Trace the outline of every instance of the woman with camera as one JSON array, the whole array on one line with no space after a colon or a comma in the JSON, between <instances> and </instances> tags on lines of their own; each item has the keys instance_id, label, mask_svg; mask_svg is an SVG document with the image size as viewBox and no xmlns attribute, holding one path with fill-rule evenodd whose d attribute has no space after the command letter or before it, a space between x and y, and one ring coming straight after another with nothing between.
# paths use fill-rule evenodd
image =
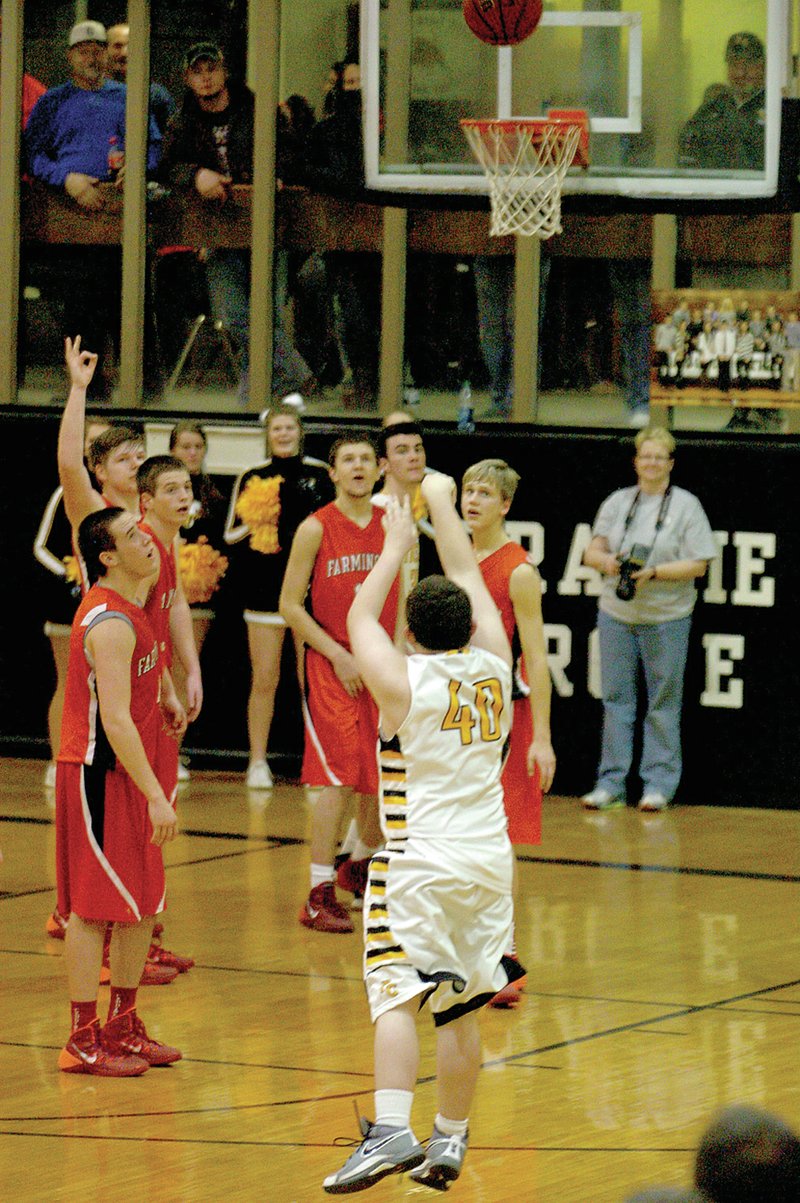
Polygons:
<instances>
[{"instance_id":1,"label":"woman with camera","mask_svg":"<svg viewBox=\"0 0 800 1203\"><path fill-rule=\"evenodd\" d=\"M637 707L639 664L643 671L647 695L639 773L644 787L639 810L660 812L670 804L682 774L680 729L683 683L692 613L696 599L695 579L702 577L718 551L709 523L698 498L670 483L675 442L668 430L651 426L637 434L634 464L638 484L613 492L600 507L583 561L604 575L598 617L602 695L604 711L600 765L595 788L582 799L585 809L608 810L624 806L626 781L632 764Z\"/></svg>"}]
</instances>

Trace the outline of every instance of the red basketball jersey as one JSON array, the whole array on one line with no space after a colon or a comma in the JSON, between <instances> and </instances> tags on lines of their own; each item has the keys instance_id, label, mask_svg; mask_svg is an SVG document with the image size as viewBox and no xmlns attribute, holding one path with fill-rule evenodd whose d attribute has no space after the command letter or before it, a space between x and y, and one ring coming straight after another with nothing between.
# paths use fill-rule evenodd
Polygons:
<instances>
[{"instance_id":1,"label":"red basketball jersey","mask_svg":"<svg viewBox=\"0 0 800 1203\"><path fill-rule=\"evenodd\" d=\"M170 612L175 599L177 584L177 568L174 550L174 546L165 547L149 525L143 521L138 524L142 530L151 536L159 555L159 575L148 596L143 609L150 621L159 643L159 650L163 665L170 669L172 664L172 642L170 630Z\"/></svg>"},{"instance_id":2,"label":"red basketball jersey","mask_svg":"<svg viewBox=\"0 0 800 1203\"><path fill-rule=\"evenodd\" d=\"M356 592L365 579L380 554L383 544L382 512L374 508L368 525L363 528L345 515L334 502L316 511L314 516L323 526L322 540L316 557L311 583L311 612L316 622L341 645L349 649L346 618ZM399 587L395 579L380 617L381 624L393 639L396 625Z\"/></svg>"},{"instance_id":3,"label":"red basketball jersey","mask_svg":"<svg viewBox=\"0 0 800 1203\"><path fill-rule=\"evenodd\" d=\"M512 844L538 844L541 840L541 818L542 796L538 767L533 777L529 776L527 769L527 752L533 737L532 719L528 697L519 697L515 699L509 752L504 766L502 780L509 835ZM517 649L516 624L510 592L510 578L514 570L521 564L530 562L527 552L517 543L508 542L480 562L479 566L487 588L500 614L506 634L513 649ZM519 675L527 681L521 651L517 668Z\"/></svg>"},{"instance_id":4,"label":"red basketball jersey","mask_svg":"<svg viewBox=\"0 0 800 1203\"><path fill-rule=\"evenodd\" d=\"M125 621L133 630L136 641L131 663L131 716L139 732L148 757L152 764L160 722L158 706L160 671L158 644L152 626L142 610L113 591L98 584L91 588L79 605L72 628L60 746L58 761L91 765L105 763L110 768L116 767L116 759L103 729L97 694L95 673L85 647L86 636L99 623L113 618Z\"/></svg>"},{"instance_id":5,"label":"red basketball jersey","mask_svg":"<svg viewBox=\"0 0 800 1203\"><path fill-rule=\"evenodd\" d=\"M516 542L509 542L479 562L479 566L487 588L500 614L509 644L513 640L516 624L510 593L510 576L518 565L528 562L528 553Z\"/></svg>"}]
</instances>

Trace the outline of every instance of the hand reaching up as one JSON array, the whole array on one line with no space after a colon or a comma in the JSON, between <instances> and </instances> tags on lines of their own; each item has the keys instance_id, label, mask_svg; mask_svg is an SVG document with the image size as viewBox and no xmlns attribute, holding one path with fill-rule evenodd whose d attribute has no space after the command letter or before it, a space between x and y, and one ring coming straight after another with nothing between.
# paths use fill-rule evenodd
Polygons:
<instances>
[{"instance_id":1,"label":"hand reaching up","mask_svg":"<svg viewBox=\"0 0 800 1203\"><path fill-rule=\"evenodd\" d=\"M65 360L69 372L71 384L75 387L83 389L87 388L93 377L98 359L98 354L81 349L81 338L79 334L74 341L69 338L65 338Z\"/></svg>"}]
</instances>

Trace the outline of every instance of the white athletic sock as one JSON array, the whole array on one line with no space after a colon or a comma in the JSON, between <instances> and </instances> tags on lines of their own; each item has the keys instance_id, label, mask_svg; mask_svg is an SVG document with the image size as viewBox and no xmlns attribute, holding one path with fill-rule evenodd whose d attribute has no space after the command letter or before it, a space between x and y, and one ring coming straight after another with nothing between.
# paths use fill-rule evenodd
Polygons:
<instances>
[{"instance_id":1,"label":"white athletic sock","mask_svg":"<svg viewBox=\"0 0 800 1203\"><path fill-rule=\"evenodd\" d=\"M376 1119L376 1124L405 1128L410 1128L410 1119L413 1100L413 1092L402 1090L383 1089L374 1091L374 1099Z\"/></svg>"},{"instance_id":2,"label":"white athletic sock","mask_svg":"<svg viewBox=\"0 0 800 1203\"><path fill-rule=\"evenodd\" d=\"M352 856L352 851L358 839L358 827L355 819L351 819L345 835L340 847L340 853Z\"/></svg>"},{"instance_id":3,"label":"white athletic sock","mask_svg":"<svg viewBox=\"0 0 800 1203\"><path fill-rule=\"evenodd\" d=\"M468 1131L468 1118L461 1120L451 1120L444 1117L438 1113L434 1122L437 1129L445 1135L451 1136L455 1135L466 1136Z\"/></svg>"},{"instance_id":4,"label":"white athletic sock","mask_svg":"<svg viewBox=\"0 0 800 1203\"><path fill-rule=\"evenodd\" d=\"M312 863L310 867L311 889L315 888L316 886L330 882L331 884L334 879L334 870L333 865L320 865Z\"/></svg>"},{"instance_id":5,"label":"white athletic sock","mask_svg":"<svg viewBox=\"0 0 800 1203\"><path fill-rule=\"evenodd\" d=\"M358 861L369 858L383 845L371 846L366 845L360 837L358 837L350 854L353 861Z\"/></svg>"}]
</instances>

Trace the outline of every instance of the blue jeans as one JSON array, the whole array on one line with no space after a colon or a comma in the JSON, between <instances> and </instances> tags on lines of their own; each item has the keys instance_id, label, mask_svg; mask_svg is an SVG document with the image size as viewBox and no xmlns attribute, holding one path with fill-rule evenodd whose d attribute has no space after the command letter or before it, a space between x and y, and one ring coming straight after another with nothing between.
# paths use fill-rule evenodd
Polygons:
<instances>
[{"instance_id":1,"label":"blue jeans","mask_svg":"<svg viewBox=\"0 0 800 1203\"><path fill-rule=\"evenodd\" d=\"M620 343L626 387L626 404L633 411L644 409L649 405L651 352L651 264L646 260L609 260L609 276L620 327Z\"/></svg>"},{"instance_id":2,"label":"blue jeans","mask_svg":"<svg viewBox=\"0 0 800 1203\"><path fill-rule=\"evenodd\" d=\"M692 616L654 624L629 624L621 622L600 611L598 617L602 694L604 709L601 755L597 786L624 798L626 781L632 764L637 707L639 663L643 669L647 694L647 711L644 719L642 755L639 771L645 791L658 791L671 801L677 789L682 769L680 730L684 676Z\"/></svg>"},{"instance_id":3,"label":"blue jeans","mask_svg":"<svg viewBox=\"0 0 800 1203\"><path fill-rule=\"evenodd\" d=\"M510 413L513 394L514 330L514 292L515 262L513 256L477 255L473 261L473 273L476 293L479 340L483 359L489 375L493 406L498 410ZM549 255L542 254L540 264L539 323L541 329L544 312L551 260ZM541 346L540 342L538 368L541 373Z\"/></svg>"},{"instance_id":4,"label":"blue jeans","mask_svg":"<svg viewBox=\"0 0 800 1203\"><path fill-rule=\"evenodd\" d=\"M239 393L240 404L246 405L249 391L249 346L250 252L244 249L217 248L209 252L206 261L207 281L214 319L221 321L233 337L241 350ZM288 252L276 248L274 271L273 368L272 393L278 396L297 390L310 376L309 368L293 346L285 325L284 309L287 295L288 277Z\"/></svg>"}]
</instances>

